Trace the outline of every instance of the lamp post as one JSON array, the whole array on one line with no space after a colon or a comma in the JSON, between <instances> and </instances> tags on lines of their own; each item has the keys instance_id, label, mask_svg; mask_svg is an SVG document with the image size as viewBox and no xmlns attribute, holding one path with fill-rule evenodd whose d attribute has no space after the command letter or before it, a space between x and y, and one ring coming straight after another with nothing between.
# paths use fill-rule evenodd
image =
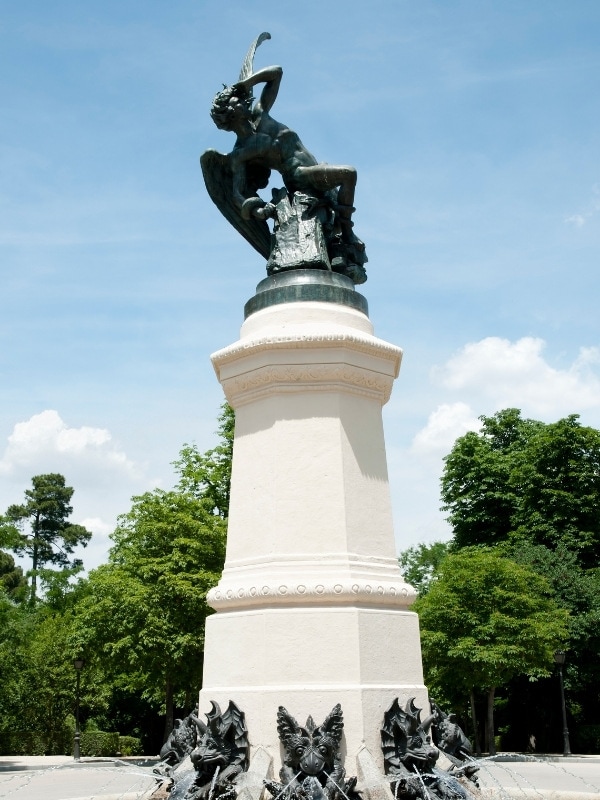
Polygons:
<instances>
[{"instance_id":1,"label":"lamp post","mask_svg":"<svg viewBox=\"0 0 600 800\"><path fill-rule=\"evenodd\" d=\"M554 661L558 667L560 683L563 732L563 756L571 755L569 737L569 733L567 725L566 709L563 676L563 667L565 660L565 651L559 650L554 653Z\"/></svg>"},{"instance_id":2,"label":"lamp post","mask_svg":"<svg viewBox=\"0 0 600 800\"><path fill-rule=\"evenodd\" d=\"M75 722L74 745L74 761L80 761L80 741L81 737L79 713L80 705L80 677L81 671L85 663L84 659L80 658L73 659L73 664L76 671L76 705Z\"/></svg>"}]
</instances>

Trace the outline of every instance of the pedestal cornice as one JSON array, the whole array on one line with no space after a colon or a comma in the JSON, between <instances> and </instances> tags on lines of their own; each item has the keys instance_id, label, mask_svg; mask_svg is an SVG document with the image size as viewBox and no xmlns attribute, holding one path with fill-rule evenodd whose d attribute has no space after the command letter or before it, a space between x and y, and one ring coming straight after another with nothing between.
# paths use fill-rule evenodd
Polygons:
<instances>
[{"instance_id":1,"label":"pedestal cornice","mask_svg":"<svg viewBox=\"0 0 600 800\"><path fill-rule=\"evenodd\" d=\"M399 372L402 354L402 349L367 334L330 329L305 331L291 325L292 329L285 333L249 336L211 355L213 365L229 402L235 407L275 391L324 391L339 390L370 396L383 405L389 400L393 383Z\"/></svg>"}]
</instances>

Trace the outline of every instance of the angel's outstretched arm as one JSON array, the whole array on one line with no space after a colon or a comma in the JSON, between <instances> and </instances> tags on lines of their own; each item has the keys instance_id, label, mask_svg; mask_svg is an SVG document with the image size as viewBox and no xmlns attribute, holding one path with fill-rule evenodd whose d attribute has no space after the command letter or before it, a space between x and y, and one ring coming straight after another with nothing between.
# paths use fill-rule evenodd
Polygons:
<instances>
[{"instance_id":1,"label":"angel's outstretched arm","mask_svg":"<svg viewBox=\"0 0 600 800\"><path fill-rule=\"evenodd\" d=\"M264 111L268 113L276 100L283 73L282 67L278 66L270 66L262 69L252 74L247 78L234 85L246 91L250 91L252 87L260 83L265 83L261 96L256 105L256 112Z\"/></svg>"}]
</instances>

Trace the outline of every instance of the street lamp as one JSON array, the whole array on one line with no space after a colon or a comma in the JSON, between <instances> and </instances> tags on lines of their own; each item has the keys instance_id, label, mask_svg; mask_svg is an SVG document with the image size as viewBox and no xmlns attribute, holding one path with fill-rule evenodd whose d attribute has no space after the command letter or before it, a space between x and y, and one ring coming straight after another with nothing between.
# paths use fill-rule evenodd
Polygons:
<instances>
[{"instance_id":1,"label":"street lamp","mask_svg":"<svg viewBox=\"0 0 600 800\"><path fill-rule=\"evenodd\" d=\"M563 667L565 660L565 651L559 650L554 653L554 661L558 667L560 683L562 713L563 731L563 756L571 755L569 737L569 733L567 725L566 709L563 676Z\"/></svg>"},{"instance_id":2,"label":"street lamp","mask_svg":"<svg viewBox=\"0 0 600 800\"><path fill-rule=\"evenodd\" d=\"M84 658L77 658L73 660L73 664L76 671L76 711L75 718L74 751L74 761L80 761L80 742L81 736L79 715L80 701L80 677L81 671L85 664Z\"/></svg>"}]
</instances>

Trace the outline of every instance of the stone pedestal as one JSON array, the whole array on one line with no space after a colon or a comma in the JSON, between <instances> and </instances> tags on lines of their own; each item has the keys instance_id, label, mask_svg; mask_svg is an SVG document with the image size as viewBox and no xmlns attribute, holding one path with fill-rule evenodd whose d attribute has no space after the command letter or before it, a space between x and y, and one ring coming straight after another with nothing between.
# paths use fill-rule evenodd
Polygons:
<instances>
[{"instance_id":1,"label":"stone pedestal","mask_svg":"<svg viewBox=\"0 0 600 800\"><path fill-rule=\"evenodd\" d=\"M213 355L212 361L229 403L237 411L226 563L221 580L208 597L216 613L207 619L203 686L200 697L200 712L209 711L211 699L225 707L232 698L245 713L252 748L262 747L273 756L275 773L281 764L275 717L281 704L303 725L310 713L319 725L337 702L341 703L345 722L346 773L355 774L358 751L365 745L381 768L380 731L384 711L395 697L417 697L417 705L426 706L417 616L408 610L415 592L401 577L395 550L381 411L400 369L401 349L374 337L364 299L353 290L350 280L332 273L301 271L265 280L249 305L239 341Z\"/></svg>"}]
</instances>

